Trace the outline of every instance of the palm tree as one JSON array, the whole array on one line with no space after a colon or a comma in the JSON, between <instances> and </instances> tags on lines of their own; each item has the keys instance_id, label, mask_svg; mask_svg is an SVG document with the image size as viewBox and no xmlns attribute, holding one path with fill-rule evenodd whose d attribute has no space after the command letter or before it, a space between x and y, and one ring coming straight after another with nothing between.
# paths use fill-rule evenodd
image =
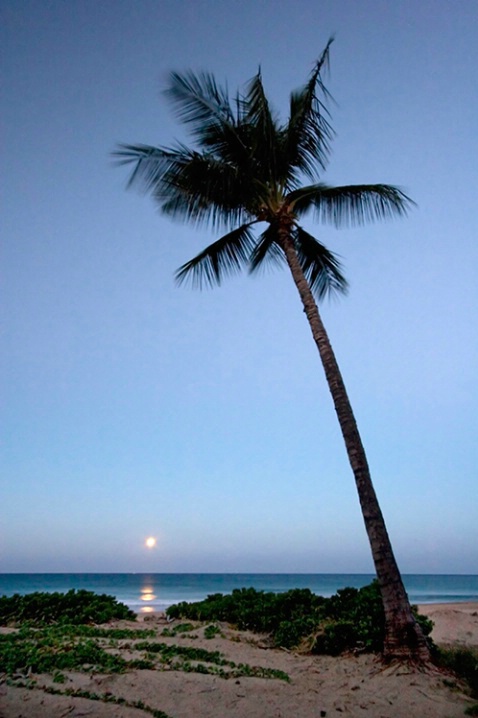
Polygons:
<instances>
[{"instance_id":1,"label":"palm tree","mask_svg":"<svg viewBox=\"0 0 478 718\"><path fill-rule=\"evenodd\" d=\"M334 292L345 293L347 285L337 257L298 224L299 219L312 210L318 220L331 223L337 227L405 215L412 202L398 187L381 184L331 187L319 181L321 172L326 167L333 135L326 104L329 96L323 81L323 73L328 65L331 38L318 60L305 87L291 93L289 120L282 125L265 96L260 69L243 92L232 99L209 73L172 73L166 94L176 110L179 120L189 126L196 145L194 149L179 143L171 147L154 147L143 145L120 145L115 154L120 164L135 164L128 185L138 185L151 194L165 215L228 230L223 236L178 269L176 277L179 282L190 279L195 286L219 285L224 277L246 266L253 273L266 262L287 264L299 293L323 365L355 479L383 602L386 626L384 656L388 658L410 658L421 661L430 659L427 643L413 615L396 561L373 485L365 453L340 370L315 302ZM261 225L262 232L257 236L254 232L255 225Z\"/></svg>"}]
</instances>

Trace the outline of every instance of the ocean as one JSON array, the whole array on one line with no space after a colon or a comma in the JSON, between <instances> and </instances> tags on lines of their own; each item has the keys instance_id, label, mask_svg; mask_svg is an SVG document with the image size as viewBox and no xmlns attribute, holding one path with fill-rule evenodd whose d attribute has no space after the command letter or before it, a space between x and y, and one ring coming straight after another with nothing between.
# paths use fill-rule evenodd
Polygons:
<instances>
[{"instance_id":1,"label":"ocean","mask_svg":"<svg viewBox=\"0 0 478 718\"><path fill-rule=\"evenodd\" d=\"M359 588L371 582L375 576L371 574L226 574L120 573L105 574L93 573L77 574L63 573L31 574L11 573L0 575L0 595L24 594L36 591L63 592L73 589L86 589L98 593L112 595L138 613L145 613L165 610L169 605L182 601L198 601L213 593L230 593L233 589L253 587L258 590L281 592L295 588L308 588L317 594L326 597L333 595L338 589L350 586ZM478 601L478 575L403 574L403 579L412 604Z\"/></svg>"}]
</instances>

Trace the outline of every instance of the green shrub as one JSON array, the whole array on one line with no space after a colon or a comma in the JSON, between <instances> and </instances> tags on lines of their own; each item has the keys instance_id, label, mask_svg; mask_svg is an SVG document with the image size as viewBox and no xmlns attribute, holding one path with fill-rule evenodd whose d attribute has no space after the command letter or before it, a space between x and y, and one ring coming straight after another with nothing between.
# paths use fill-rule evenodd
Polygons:
<instances>
[{"instance_id":1,"label":"green shrub","mask_svg":"<svg viewBox=\"0 0 478 718\"><path fill-rule=\"evenodd\" d=\"M378 581L360 589L352 588L341 589L333 597L325 598L314 594L308 589L296 589L277 594L270 592L258 591L252 588L236 589L230 595L216 594L210 595L203 601L195 603L184 602L167 608L167 614L172 618L192 619L206 621L225 621L242 629L271 633L275 645L290 648L298 646L304 638L308 639L313 652L336 655L347 650L360 649L366 651L380 651L383 647L385 621ZM430 634L433 624L428 618L416 615L426 635Z\"/></svg>"},{"instance_id":2,"label":"green shrub","mask_svg":"<svg viewBox=\"0 0 478 718\"><path fill-rule=\"evenodd\" d=\"M194 603L183 602L169 607L166 614L171 618L178 618L205 621L223 621L234 625L243 630L252 630L258 632L275 632L283 621L290 621L308 614L316 614L325 600L315 595L308 589L296 589L280 594L270 592L258 591L253 588L234 589L231 595L216 594L210 595L203 601Z\"/></svg>"},{"instance_id":3,"label":"green shrub","mask_svg":"<svg viewBox=\"0 0 478 718\"><path fill-rule=\"evenodd\" d=\"M472 697L478 698L478 650L474 649L457 648L445 649L439 648L435 650L435 657L438 664L445 668L451 670L461 678L466 681L469 687Z\"/></svg>"},{"instance_id":4,"label":"green shrub","mask_svg":"<svg viewBox=\"0 0 478 718\"><path fill-rule=\"evenodd\" d=\"M383 644L385 621L382 602L377 581L360 589L352 588L347 588L340 590L328 600L324 610L323 632L316 640L313 651L317 653L327 653L336 655L348 649L358 648L368 651L381 651Z\"/></svg>"},{"instance_id":5,"label":"green shrub","mask_svg":"<svg viewBox=\"0 0 478 718\"><path fill-rule=\"evenodd\" d=\"M185 633L192 631L195 628L193 624L189 623L184 623L178 625L173 628L173 632L176 634Z\"/></svg>"},{"instance_id":6,"label":"green shrub","mask_svg":"<svg viewBox=\"0 0 478 718\"><path fill-rule=\"evenodd\" d=\"M166 637L176 637L179 635L184 634L186 637L189 632L194 630L195 626L190 623L185 623L177 625L171 628L163 628L162 635Z\"/></svg>"},{"instance_id":7,"label":"green shrub","mask_svg":"<svg viewBox=\"0 0 478 718\"><path fill-rule=\"evenodd\" d=\"M207 639L212 639L216 637L217 635L221 633L221 629L216 625L215 624L211 624L207 626L206 626L204 630L204 637Z\"/></svg>"},{"instance_id":8,"label":"green shrub","mask_svg":"<svg viewBox=\"0 0 478 718\"><path fill-rule=\"evenodd\" d=\"M358 632L354 623L346 620L339 620L337 622L326 624L321 631L315 638L312 648L313 653L333 655L337 655L351 648L365 648L358 637Z\"/></svg>"},{"instance_id":9,"label":"green shrub","mask_svg":"<svg viewBox=\"0 0 478 718\"><path fill-rule=\"evenodd\" d=\"M96 594L90 591L73 589L65 593L53 592L55 593L37 592L24 595L16 594L10 597L0 596L0 625L28 623L38 626L54 623L75 624L104 623L114 619L121 619L136 620L135 614L123 604L118 602L115 597L104 594Z\"/></svg>"},{"instance_id":10,"label":"green shrub","mask_svg":"<svg viewBox=\"0 0 478 718\"><path fill-rule=\"evenodd\" d=\"M302 617L291 620L282 621L273 635L274 645L290 649L298 646L302 639L308 636L315 630L317 623L313 618Z\"/></svg>"}]
</instances>

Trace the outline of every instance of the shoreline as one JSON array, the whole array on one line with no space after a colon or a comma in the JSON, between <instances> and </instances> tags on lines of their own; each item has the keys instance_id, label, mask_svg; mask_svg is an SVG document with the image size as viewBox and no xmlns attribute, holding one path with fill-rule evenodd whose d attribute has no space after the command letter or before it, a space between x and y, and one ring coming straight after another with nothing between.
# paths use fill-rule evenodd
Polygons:
<instances>
[{"instance_id":1,"label":"shoreline","mask_svg":"<svg viewBox=\"0 0 478 718\"><path fill-rule=\"evenodd\" d=\"M478 600L474 601L455 601L450 602L440 601L442 602L422 603L424 602L417 603L413 603L413 605L417 605L418 609L420 610L431 607L435 608L444 608L448 607L461 608L474 610L478 610Z\"/></svg>"}]
</instances>

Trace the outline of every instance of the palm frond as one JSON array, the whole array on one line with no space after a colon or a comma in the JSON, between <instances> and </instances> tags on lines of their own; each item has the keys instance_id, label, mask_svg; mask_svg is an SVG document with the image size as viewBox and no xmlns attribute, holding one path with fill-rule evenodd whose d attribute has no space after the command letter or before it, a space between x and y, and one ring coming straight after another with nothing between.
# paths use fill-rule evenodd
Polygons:
<instances>
[{"instance_id":1,"label":"palm frond","mask_svg":"<svg viewBox=\"0 0 478 718\"><path fill-rule=\"evenodd\" d=\"M332 187L320 186L313 200L314 207L319 220L331 223L338 227L361 225L379 220L384 220L397 216L406 216L409 209L416 204L399 188L391 185L377 184L373 185L355 185Z\"/></svg>"},{"instance_id":2,"label":"palm frond","mask_svg":"<svg viewBox=\"0 0 478 718\"><path fill-rule=\"evenodd\" d=\"M260 71L250 80L244 102L245 114L244 123L260 129L259 140L266 140L268 145L275 134L276 130L276 118L274 113L269 104L263 85L261 72Z\"/></svg>"},{"instance_id":3,"label":"palm frond","mask_svg":"<svg viewBox=\"0 0 478 718\"><path fill-rule=\"evenodd\" d=\"M227 234L209 246L194 258L180 267L175 274L176 281L180 284L189 279L195 287L212 286L219 285L224 277L238 272L247 264L254 246L254 237L251 227L252 223L243 225Z\"/></svg>"},{"instance_id":4,"label":"palm frond","mask_svg":"<svg viewBox=\"0 0 478 718\"><path fill-rule=\"evenodd\" d=\"M244 220L247 214L239 208L226 208L213 204L206 204L200 195L186 194L179 191L170 194L168 199L160 203L160 209L162 214L173 219L190 223L198 227L209 227L215 230L231 227Z\"/></svg>"},{"instance_id":5,"label":"palm frond","mask_svg":"<svg viewBox=\"0 0 478 718\"><path fill-rule=\"evenodd\" d=\"M313 185L305 186L289 193L286 200L297 216L301 216L311 209L315 210L319 220L333 224L337 227L358 225L379 220L383 220L397 216L405 216L415 204L401 189L395 186L382 184L364 185L354 185L331 187L321 182Z\"/></svg>"},{"instance_id":6,"label":"palm frond","mask_svg":"<svg viewBox=\"0 0 478 718\"><path fill-rule=\"evenodd\" d=\"M291 93L290 104L290 115L285 138L289 163L291 170L299 171L312 178L316 177L318 168L325 169L330 151L330 141L333 137L334 133L328 119L329 115L325 102L331 97L322 80L322 71L328 67L330 47L334 38L330 38L324 50L318 60L307 84L299 90Z\"/></svg>"},{"instance_id":7,"label":"palm frond","mask_svg":"<svg viewBox=\"0 0 478 718\"><path fill-rule=\"evenodd\" d=\"M240 135L237 131L237 119L234 115L227 89L218 85L213 75L205 72L195 74L191 70L184 73L172 72L170 76L170 85L164 92L172 104L180 121L191 126L192 134L201 147L213 150L224 145L231 145L235 147L236 152L243 147Z\"/></svg>"},{"instance_id":8,"label":"palm frond","mask_svg":"<svg viewBox=\"0 0 478 718\"><path fill-rule=\"evenodd\" d=\"M315 200L322 190L327 189L327 185L323 183L317 183L312 185L306 185L293 190L287 194L286 201L290 208L297 216L301 216L311 209L315 207Z\"/></svg>"},{"instance_id":9,"label":"palm frond","mask_svg":"<svg viewBox=\"0 0 478 718\"><path fill-rule=\"evenodd\" d=\"M114 155L117 159L118 164L136 164L128 182L128 186L137 186L144 191L151 194L163 213L174 218L191 220L197 224L210 224L214 227L230 227L235 223L245 221L244 207L249 205L254 186L252 181L243 173L238 173L234 165L216 158L213 154L196 152L179 143L176 148L157 148L144 145L120 145Z\"/></svg>"},{"instance_id":10,"label":"palm frond","mask_svg":"<svg viewBox=\"0 0 478 718\"><path fill-rule=\"evenodd\" d=\"M335 293L347 293L348 284L341 271L341 265L336 255L329 250L301 227L297 226L294 233L294 242L300 264L311 289L318 299L322 299L327 295Z\"/></svg>"},{"instance_id":11,"label":"palm frond","mask_svg":"<svg viewBox=\"0 0 478 718\"><path fill-rule=\"evenodd\" d=\"M170 165L164 174L154 193L155 198L164 213L174 217L184 217L198 223L210 223L213 227L230 226L232 222L244 222L245 209L248 205L251 193L251 184L242 174L238 174L235 167L219 160L207 153L192 153L188 161L183 164Z\"/></svg>"},{"instance_id":12,"label":"palm frond","mask_svg":"<svg viewBox=\"0 0 478 718\"><path fill-rule=\"evenodd\" d=\"M183 154L180 150L169 150L141 144L135 145L123 144L119 144L117 150L112 153L117 165L136 164L129 178L127 187L138 186L147 193L156 187L158 182L167 170L171 163L177 162Z\"/></svg>"},{"instance_id":13,"label":"palm frond","mask_svg":"<svg viewBox=\"0 0 478 718\"><path fill-rule=\"evenodd\" d=\"M181 72L171 72L169 78L169 86L164 92L175 108L178 119L185 124L192 124L194 128L202 131L203 124L212 120L223 122L234 123L234 118L232 113L227 89L218 85L213 75L206 72L195 73L191 71Z\"/></svg>"},{"instance_id":14,"label":"palm frond","mask_svg":"<svg viewBox=\"0 0 478 718\"><path fill-rule=\"evenodd\" d=\"M249 264L249 271L251 274L256 272L263 267L266 261L277 266L284 262L284 255L282 250L277 243L277 227L274 225L269 225L267 229L262 233L251 254Z\"/></svg>"},{"instance_id":15,"label":"palm frond","mask_svg":"<svg viewBox=\"0 0 478 718\"><path fill-rule=\"evenodd\" d=\"M260 69L257 74L250 80L246 94L243 100L244 116L243 126L248 127L248 143L253 159L255 176L268 184L275 184L278 179L278 167L280 163L278 139L280 132L276 116L269 103L264 88Z\"/></svg>"}]
</instances>

